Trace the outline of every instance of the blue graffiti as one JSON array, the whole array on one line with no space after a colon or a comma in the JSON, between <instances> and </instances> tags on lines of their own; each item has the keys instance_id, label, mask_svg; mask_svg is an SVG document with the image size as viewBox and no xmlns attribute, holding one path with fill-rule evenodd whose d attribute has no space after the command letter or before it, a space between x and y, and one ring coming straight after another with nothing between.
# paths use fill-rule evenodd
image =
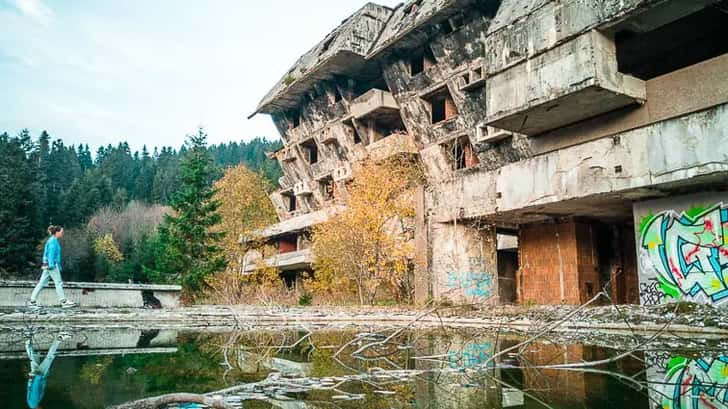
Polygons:
<instances>
[{"instance_id":1,"label":"blue graffiti","mask_svg":"<svg viewBox=\"0 0 728 409\"><path fill-rule=\"evenodd\" d=\"M462 289L465 295L473 297L487 298L491 296L492 284L492 276L486 272L447 272L447 287L451 289Z\"/></svg>"},{"instance_id":2,"label":"blue graffiti","mask_svg":"<svg viewBox=\"0 0 728 409\"><path fill-rule=\"evenodd\" d=\"M450 368L461 368L472 369L480 366L488 360L493 355L493 345L491 342L477 343L473 342L466 345L462 352L455 352L451 351L448 353L449 361ZM494 362L490 362L488 366L492 366Z\"/></svg>"}]
</instances>

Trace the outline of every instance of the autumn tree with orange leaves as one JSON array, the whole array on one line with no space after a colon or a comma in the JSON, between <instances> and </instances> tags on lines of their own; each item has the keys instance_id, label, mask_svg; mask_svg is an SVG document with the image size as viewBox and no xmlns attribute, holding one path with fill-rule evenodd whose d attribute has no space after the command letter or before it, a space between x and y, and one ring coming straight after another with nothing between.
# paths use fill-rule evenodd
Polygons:
<instances>
[{"instance_id":1,"label":"autumn tree with orange leaves","mask_svg":"<svg viewBox=\"0 0 728 409\"><path fill-rule=\"evenodd\" d=\"M354 176L344 200L346 208L326 222L313 228L313 249L315 260L314 279L307 282L307 288L320 296L340 299L355 294L360 304L372 304L381 299L410 302L413 288L411 279L414 229L412 222L415 214L414 195L416 188L422 181L422 173L416 161L407 157L395 157L383 163L365 162L354 172Z\"/></svg>"}]
</instances>

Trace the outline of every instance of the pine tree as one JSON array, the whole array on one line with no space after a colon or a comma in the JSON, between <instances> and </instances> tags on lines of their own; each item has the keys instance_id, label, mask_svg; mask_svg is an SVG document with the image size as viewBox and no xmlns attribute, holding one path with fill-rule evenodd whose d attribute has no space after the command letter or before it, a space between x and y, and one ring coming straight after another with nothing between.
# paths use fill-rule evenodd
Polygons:
<instances>
[{"instance_id":1,"label":"pine tree","mask_svg":"<svg viewBox=\"0 0 728 409\"><path fill-rule=\"evenodd\" d=\"M36 241L39 237L38 231L33 224L36 214L34 195L35 191L35 167L29 158L32 147L28 133L25 129L17 138L10 138L6 132L0 135L0 185L0 223L3 227L0 231L0 269L17 273L25 269L28 263L35 258L35 249Z\"/></svg>"},{"instance_id":2,"label":"pine tree","mask_svg":"<svg viewBox=\"0 0 728 409\"><path fill-rule=\"evenodd\" d=\"M181 282L186 300L191 301L206 286L205 277L225 269L225 262L219 243L224 234L210 231L222 220L218 212L221 203L213 198L215 192L211 185L214 168L210 155L206 147L206 135L201 128L197 135L189 135L185 147L185 153L180 165L181 179L180 187L172 199L171 205L175 212L174 216L167 215L159 229L161 254L157 262L157 268L166 275L175 277Z\"/></svg>"}]
</instances>

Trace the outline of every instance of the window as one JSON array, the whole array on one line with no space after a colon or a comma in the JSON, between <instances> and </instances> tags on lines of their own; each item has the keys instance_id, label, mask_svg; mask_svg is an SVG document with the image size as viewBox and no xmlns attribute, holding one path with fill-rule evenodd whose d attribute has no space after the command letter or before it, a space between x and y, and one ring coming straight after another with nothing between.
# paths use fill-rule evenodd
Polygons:
<instances>
[{"instance_id":1,"label":"window","mask_svg":"<svg viewBox=\"0 0 728 409\"><path fill-rule=\"evenodd\" d=\"M312 138L300 144L303 150L305 159L307 160L309 164L314 164L318 162L318 147L316 143Z\"/></svg>"},{"instance_id":2,"label":"window","mask_svg":"<svg viewBox=\"0 0 728 409\"><path fill-rule=\"evenodd\" d=\"M358 132L359 131L354 130L353 139L355 144L358 144L362 142L362 140Z\"/></svg>"},{"instance_id":3,"label":"window","mask_svg":"<svg viewBox=\"0 0 728 409\"><path fill-rule=\"evenodd\" d=\"M430 49L428 45L419 51L416 51L409 61L410 69L410 75L414 76L426 70L432 66L436 64L435 58Z\"/></svg>"},{"instance_id":4,"label":"window","mask_svg":"<svg viewBox=\"0 0 728 409\"><path fill-rule=\"evenodd\" d=\"M619 72L634 76L643 80L648 80L704 61L728 53L728 18L728 14L717 6L713 6L660 26L649 31L636 31L632 28L617 32L615 39Z\"/></svg>"},{"instance_id":5,"label":"window","mask_svg":"<svg viewBox=\"0 0 728 409\"><path fill-rule=\"evenodd\" d=\"M480 162L475 151L467 136L463 136L455 140L452 144L450 150L452 157L454 170L468 169L476 166Z\"/></svg>"},{"instance_id":6,"label":"window","mask_svg":"<svg viewBox=\"0 0 728 409\"><path fill-rule=\"evenodd\" d=\"M291 114L290 118L290 122L291 128L297 128L300 124L300 114L297 112L295 112Z\"/></svg>"},{"instance_id":7,"label":"window","mask_svg":"<svg viewBox=\"0 0 728 409\"><path fill-rule=\"evenodd\" d=\"M278 250L279 254L282 254L294 252L298 250L298 235L294 234L282 236L278 238Z\"/></svg>"},{"instance_id":8,"label":"window","mask_svg":"<svg viewBox=\"0 0 728 409\"><path fill-rule=\"evenodd\" d=\"M333 178L329 176L319 181L321 191L323 198L327 201L332 200L336 197L335 184Z\"/></svg>"},{"instance_id":9,"label":"window","mask_svg":"<svg viewBox=\"0 0 728 409\"><path fill-rule=\"evenodd\" d=\"M430 103L431 123L434 124L453 118L458 115L457 108L446 86L431 95L425 99Z\"/></svg>"},{"instance_id":10,"label":"window","mask_svg":"<svg viewBox=\"0 0 728 409\"><path fill-rule=\"evenodd\" d=\"M285 194L284 197L287 201L288 205L288 211L292 213L296 211L297 209L297 204L295 195L291 194Z\"/></svg>"}]
</instances>

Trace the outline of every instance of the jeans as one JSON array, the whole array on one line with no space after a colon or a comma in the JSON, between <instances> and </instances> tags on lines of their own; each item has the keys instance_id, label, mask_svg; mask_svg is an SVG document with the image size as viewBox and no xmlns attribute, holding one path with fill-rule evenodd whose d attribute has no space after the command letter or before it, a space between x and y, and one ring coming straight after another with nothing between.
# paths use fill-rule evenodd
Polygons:
<instances>
[{"instance_id":1,"label":"jeans","mask_svg":"<svg viewBox=\"0 0 728 409\"><path fill-rule=\"evenodd\" d=\"M57 266L55 267L50 267L43 270L42 275L31 295L31 301L37 301L37 298L42 289L47 285L49 279L52 279L55 285L55 290L58 298L61 302L66 299L65 294L63 288L63 283L60 271Z\"/></svg>"},{"instance_id":2,"label":"jeans","mask_svg":"<svg viewBox=\"0 0 728 409\"><path fill-rule=\"evenodd\" d=\"M56 356L57 350L61 342L60 340L54 340L51 346L42 362L38 363L38 355L34 350L30 341L26 341L26 351L31 363L31 372L46 377Z\"/></svg>"}]
</instances>

